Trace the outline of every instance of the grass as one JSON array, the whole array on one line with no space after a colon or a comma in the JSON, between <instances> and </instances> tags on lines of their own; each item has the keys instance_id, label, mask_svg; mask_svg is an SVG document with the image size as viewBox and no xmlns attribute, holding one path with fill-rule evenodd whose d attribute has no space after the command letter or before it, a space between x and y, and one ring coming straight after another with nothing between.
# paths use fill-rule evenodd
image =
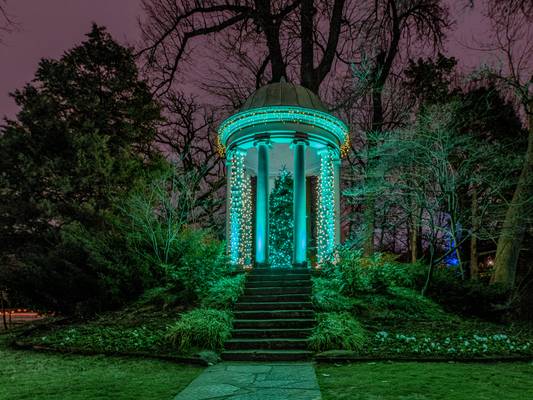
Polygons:
<instances>
[{"instance_id":1,"label":"grass","mask_svg":"<svg viewBox=\"0 0 533 400\"><path fill-rule=\"evenodd\" d=\"M316 368L317 375L322 392L323 400L484 400L525 400L533 397L533 363L462 364L458 363L401 363L379 362L375 363L348 364L339 366L319 364Z\"/></svg>"},{"instance_id":2,"label":"grass","mask_svg":"<svg viewBox=\"0 0 533 400\"><path fill-rule=\"evenodd\" d=\"M108 399L119 400L141 399L146 400L156 400L171 399L203 370L199 367L182 365L164 361L116 357L61 355L7 349L2 338L0 345L0 375L2 379L0 391L2 400L54 400L58 399L81 400L91 399L96 400Z\"/></svg>"}]
</instances>

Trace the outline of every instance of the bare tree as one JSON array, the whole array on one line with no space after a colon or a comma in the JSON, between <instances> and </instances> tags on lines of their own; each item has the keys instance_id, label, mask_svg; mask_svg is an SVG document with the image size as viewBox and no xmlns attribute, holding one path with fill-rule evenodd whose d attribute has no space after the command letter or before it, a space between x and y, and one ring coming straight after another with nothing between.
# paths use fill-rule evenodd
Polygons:
<instances>
[{"instance_id":1,"label":"bare tree","mask_svg":"<svg viewBox=\"0 0 533 400\"><path fill-rule=\"evenodd\" d=\"M511 289L515 283L517 265L524 236L528 224L532 221L531 214L533 199L533 27L531 23L533 19L533 7L530 1L512 0L506 1L489 3L487 15L492 25L492 36L482 49L495 55L500 65L483 72L499 82L508 89L521 109L528 129L528 145L524 155L522 169L511 201L508 205L507 211L498 240L495 263L495 272L491 282L502 284Z\"/></svg>"},{"instance_id":2,"label":"bare tree","mask_svg":"<svg viewBox=\"0 0 533 400\"><path fill-rule=\"evenodd\" d=\"M165 121L158 131L156 140L163 152L167 154L177 171L195 178L188 181L189 191L196 193L194 203L188 223L193 223L216 230L221 227L223 204L221 191L225 186L224 167L221 156L217 150L215 115L205 107L198 104L194 98L178 92L169 92L161 99L167 115Z\"/></svg>"},{"instance_id":3,"label":"bare tree","mask_svg":"<svg viewBox=\"0 0 533 400\"><path fill-rule=\"evenodd\" d=\"M2 41L2 36L13 31L16 27L16 23L12 16L8 13L7 8L7 0L0 0L0 44Z\"/></svg>"},{"instance_id":4,"label":"bare tree","mask_svg":"<svg viewBox=\"0 0 533 400\"><path fill-rule=\"evenodd\" d=\"M393 70L394 65L401 52L408 54L415 42L436 48L442 44L446 29L450 26L448 11L442 0L410 0L404 1L394 0L368 1L361 24L361 32L364 43L368 43L367 53L372 54L373 65L370 74L371 87L372 115L370 130L374 132L380 132L387 128L384 112L383 95L384 88ZM365 254L371 254L374 250L374 231L375 227L374 214L374 198L370 192L365 205L365 219L364 223L366 227L364 250ZM370 149L374 145L370 140L367 145Z\"/></svg>"},{"instance_id":5,"label":"bare tree","mask_svg":"<svg viewBox=\"0 0 533 400\"><path fill-rule=\"evenodd\" d=\"M357 2L348 0L321 1L305 0L212 0L200 2L192 0L178 1L170 0L142 1L147 17L142 27L146 47L140 51L151 68L158 72L156 89L163 92L171 86L181 65L189 60L193 50L191 44L195 39L212 40L217 50L232 48L236 53L245 52L249 59L260 60L251 69L258 83L266 77L272 82L278 82L282 77L293 78L316 93L339 60L345 61L354 53L350 43L354 43ZM231 58L224 61L231 63Z\"/></svg>"}]
</instances>

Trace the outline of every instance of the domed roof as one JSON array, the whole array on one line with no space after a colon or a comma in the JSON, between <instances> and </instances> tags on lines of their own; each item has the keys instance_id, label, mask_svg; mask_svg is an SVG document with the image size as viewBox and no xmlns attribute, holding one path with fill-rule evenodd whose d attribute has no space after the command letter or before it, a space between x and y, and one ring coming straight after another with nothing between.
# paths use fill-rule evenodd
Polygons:
<instances>
[{"instance_id":1,"label":"domed roof","mask_svg":"<svg viewBox=\"0 0 533 400\"><path fill-rule=\"evenodd\" d=\"M264 86L255 91L245 102L239 111L246 111L252 109L271 106L293 106L317 110L323 112L329 113L327 108L317 95L305 87L291 83L282 80L281 82L272 83Z\"/></svg>"}]
</instances>

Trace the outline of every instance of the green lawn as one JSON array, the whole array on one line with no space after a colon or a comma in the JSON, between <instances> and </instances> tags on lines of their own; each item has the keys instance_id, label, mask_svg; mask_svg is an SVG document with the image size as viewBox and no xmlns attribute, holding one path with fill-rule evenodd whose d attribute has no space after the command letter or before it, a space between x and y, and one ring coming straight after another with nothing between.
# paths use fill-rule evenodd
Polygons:
<instances>
[{"instance_id":1,"label":"green lawn","mask_svg":"<svg viewBox=\"0 0 533 400\"><path fill-rule=\"evenodd\" d=\"M61 399L78 400L97 400L101 399L126 400L136 399L151 400L170 400L203 370L199 367L181 365L164 361L115 357L62 355L40 353L7 349L0 343L0 399L5 400L57 400Z\"/></svg>"},{"instance_id":2,"label":"green lawn","mask_svg":"<svg viewBox=\"0 0 533 400\"><path fill-rule=\"evenodd\" d=\"M362 363L341 365L319 364L316 369L319 382L324 400L465 400L518 400L533 399L533 363L508 363L486 364L454 363L395 363L379 362L377 363Z\"/></svg>"}]
</instances>

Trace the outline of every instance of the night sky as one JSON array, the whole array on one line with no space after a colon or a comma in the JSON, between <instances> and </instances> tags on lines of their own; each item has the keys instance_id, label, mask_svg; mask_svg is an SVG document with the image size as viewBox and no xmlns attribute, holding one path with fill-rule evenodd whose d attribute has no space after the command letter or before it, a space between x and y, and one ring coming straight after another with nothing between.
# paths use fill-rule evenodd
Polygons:
<instances>
[{"instance_id":1,"label":"night sky","mask_svg":"<svg viewBox=\"0 0 533 400\"><path fill-rule=\"evenodd\" d=\"M17 110L16 106L8 93L22 86L33 78L39 60L44 57L57 58L66 50L81 42L90 29L91 21L106 26L116 40L124 44L136 44L140 36L137 19L143 13L138 0L11 0L8 3L8 12L19 22L19 30L5 37L4 44L0 44L0 116L14 117ZM459 58L461 66L468 68L479 64L484 54L465 48L462 43L471 43L474 35L482 37L487 28L478 10L474 10L452 7L452 15L457 21L456 27L449 35L445 53Z\"/></svg>"}]
</instances>

